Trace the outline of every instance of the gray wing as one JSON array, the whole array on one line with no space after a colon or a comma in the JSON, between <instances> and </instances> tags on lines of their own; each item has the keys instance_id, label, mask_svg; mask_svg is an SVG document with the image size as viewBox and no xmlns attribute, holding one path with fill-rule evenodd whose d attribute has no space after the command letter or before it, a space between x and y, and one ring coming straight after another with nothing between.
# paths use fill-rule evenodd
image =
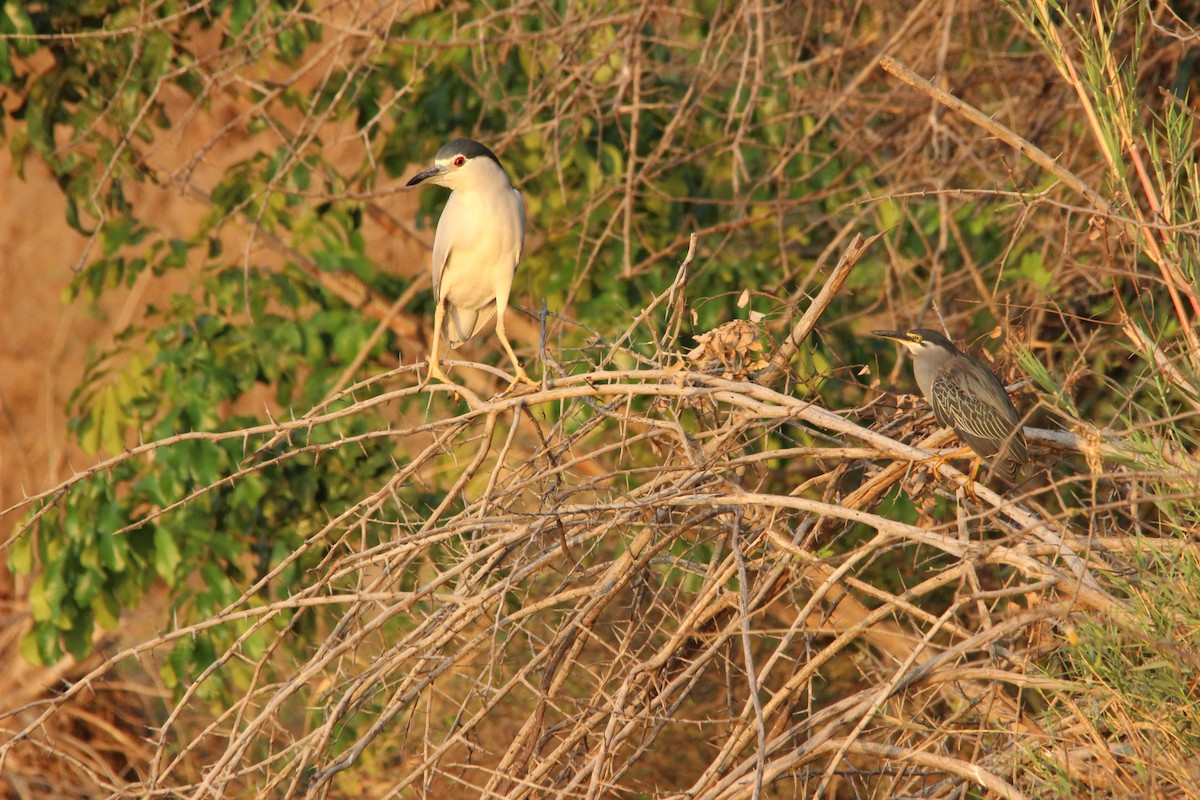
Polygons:
<instances>
[{"instance_id":1,"label":"gray wing","mask_svg":"<svg viewBox=\"0 0 1200 800\"><path fill-rule=\"evenodd\" d=\"M523 254L526 226L526 213L524 200L520 192L513 188L512 190L517 199L517 207L519 215L520 240L518 244L516 258L514 262L514 272Z\"/></svg>"},{"instance_id":2,"label":"gray wing","mask_svg":"<svg viewBox=\"0 0 1200 800\"><path fill-rule=\"evenodd\" d=\"M957 359L938 372L933 381L931 404L938 422L953 428L962 440L990 464L992 470L1011 483L1015 482L1027 457L1026 445L1020 423L1020 417L999 380L985 367L963 359Z\"/></svg>"},{"instance_id":3,"label":"gray wing","mask_svg":"<svg viewBox=\"0 0 1200 800\"><path fill-rule=\"evenodd\" d=\"M432 259L432 282L435 299L441 301L440 281L451 255L452 243L452 233L445 222L448 218L455 201L455 194L452 193L441 215L435 234Z\"/></svg>"}]
</instances>

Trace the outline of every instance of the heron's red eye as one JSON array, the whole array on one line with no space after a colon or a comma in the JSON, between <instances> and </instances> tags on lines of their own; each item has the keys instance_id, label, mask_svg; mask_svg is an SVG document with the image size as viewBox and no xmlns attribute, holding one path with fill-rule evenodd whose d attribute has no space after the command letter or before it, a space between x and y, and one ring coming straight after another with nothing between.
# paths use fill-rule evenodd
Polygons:
<instances>
[{"instance_id":1,"label":"heron's red eye","mask_svg":"<svg viewBox=\"0 0 1200 800\"><path fill-rule=\"evenodd\" d=\"M466 158L460 155L453 162L455 167L462 167L466 162Z\"/></svg>"}]
</instances>

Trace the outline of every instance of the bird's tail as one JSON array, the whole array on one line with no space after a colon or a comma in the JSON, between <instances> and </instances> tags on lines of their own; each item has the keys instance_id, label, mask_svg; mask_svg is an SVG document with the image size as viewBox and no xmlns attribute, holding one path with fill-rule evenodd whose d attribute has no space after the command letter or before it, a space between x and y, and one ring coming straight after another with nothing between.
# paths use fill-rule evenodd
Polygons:
<instances>
[{"instance_id":1,"label":"bird's tail","mask_svg":"<svg viewBox=\"0 0 1200 800\"><path fill-rule=\"evenodd\" d=\"M1006 456L995 460L990 465L990 471L1002 478L1007 483L1011 485L1015 485L1020 482L1023 471L1023 466L1017 459Z\"/></svg>"},{"instance_id":2,"label":"bird's tail","mask_svg":"<svg viewBox=\"0 0 1200 800\"><path fill-rule=\"evenodd\" d=\"M476 334L491 320L495 313L495 305L490 305L482 310L467 310L448 304L447 310L443 324L443 335L446 339L451 349L456 349Z\"/></svg>"},{"instance_id":3,"label":"bird's tail","mask_svg":"<svg viewBox=\"0 0 1200 800\"><path fill-rule=\"evenodd\" d=\"M1027 442L1018 427L1001 446L999 452L992 461L989 469L1011 485L1017 485L1022 479L1027 458Z\"/></svg>"}]
</instances>

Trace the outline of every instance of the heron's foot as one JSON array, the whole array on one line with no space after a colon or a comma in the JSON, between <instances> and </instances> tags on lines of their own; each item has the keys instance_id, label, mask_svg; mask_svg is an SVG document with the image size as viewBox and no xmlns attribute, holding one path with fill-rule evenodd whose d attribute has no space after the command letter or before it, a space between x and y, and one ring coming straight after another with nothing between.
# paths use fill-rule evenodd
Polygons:
<instances>
[{"instance_id":1,"label":"heron's foot","mask_svg":"<svg viewBox=\"0 0 1200 800\"><path fill-rule=\"evenodd\" d=\"M935 478L939 476L941 467L945 466L950 459L950 455L937 455L931 457L912 462L914 467L919 466L927 467Z\"/></svg>"},{"instance_id":2,"label":"heron's foot","mask_svg":"<svg viewBox=\"0 0 1200 800\"><path fill-rule=\"evenodd\" d=\"M974 472L968 476L963 476L961 486L967 498L973 503L979 505L981 502L978 497L975 490L975 477Z\"/></svg>"},{"instance_id":3,"label":"heron's foot","mask_svg":"<svg viewBox=\"0 0 1200 800\"><path fill-rule=\"evenodd\" d=\"M962 448L951 452L933 456L913 462L914 466L919 465L927 466L934 478L940 477L940 469L953 459L969 455L973 452L970 448ZM957 482L971 501L976 504L981 503L975 491L975 485L981 462L977 458L969 475L955 476Z\"/></svg>"},{"instance_id":4,"label":"heron's foot","mask_svg":"<svg viewBox=\"0 0 1200 800\"><path fill-rule=\"evenodd\" d=\"M972 452L970 448L960 448L960 449L947 453L935 455L930 457L913 462L916 465L929 465L929 469L935 476L939 475L941 467L945 466L950 460L970 454Z\"/></svg>"},{"instance_id":5,"label":"heron's foot","mask_svg":"<svg viewBox=\"0 0 1200 800\"><path fill-rule=\"evenodd\" d=\"M515 375L507 387L501 394L506 395L516 392L527 392L540 387L540 383L532 379L526 374L522 368L518 367Z\"/></svg>"},{"instance_id":6,"label":"heron's foot","mask_svg":"<svg viewBox=\"0 0 1200 800\"><path fill-rule=\"evenodd\" d=\"M981 504L981 503L975 492L975 487L980 469L982 465L982 459L976 458L973 463L971 471L967 476L964 485L964 491L971 501L976 504Z\"/></svg>"},{"instance_id":7,"label":"heron's foot","mask_svg":"<svg viewBox=\"0 0 1200 800\"><path fill-rule=\"evenodd\" d=\"M453 383L442 370L437 362L431 361L429 365L429 369L425 379L421 385L423 387L436 380L442 383Z\"/></svg>"},{"instance_id":8,"label":"heron's foot","mask_svg":"<svg viewBox=\"0 0 1200 800\"><path fill-rule=\"evenodd\" d=\"M521 384L532 386L540 386L540 382L530 378L523 368L518 367L513 382L512 380L512 385Z\"/></svg>"}]
</instances>

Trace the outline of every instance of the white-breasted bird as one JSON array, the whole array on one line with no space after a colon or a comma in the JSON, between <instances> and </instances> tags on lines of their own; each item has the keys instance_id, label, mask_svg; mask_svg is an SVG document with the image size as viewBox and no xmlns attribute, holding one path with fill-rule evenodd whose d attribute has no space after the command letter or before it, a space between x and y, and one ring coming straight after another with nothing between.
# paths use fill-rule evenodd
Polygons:
<instances>
[{"instance_id":1,"label":"white-breasted bird","mask_svg":"<svg viewBox=\"0 0 1200 800\"><path fill-rule=\"evenodd\" d=\"M434 165L408 180L408 188L426 181L452 190L437 226L433 247L432 270L435 310L432 350L429 357L429 378L449 382L439 366L440 337L445 336L452 350L468 340L496 313L496 332L516 371L516 380L532 383L517 359L505 333L504 319L515 271L522 254L525 226L524 202L519 192L512 186L498 158L489 148L472 139L456 138L438 149Z\"/></svg>"}]
</instances>

